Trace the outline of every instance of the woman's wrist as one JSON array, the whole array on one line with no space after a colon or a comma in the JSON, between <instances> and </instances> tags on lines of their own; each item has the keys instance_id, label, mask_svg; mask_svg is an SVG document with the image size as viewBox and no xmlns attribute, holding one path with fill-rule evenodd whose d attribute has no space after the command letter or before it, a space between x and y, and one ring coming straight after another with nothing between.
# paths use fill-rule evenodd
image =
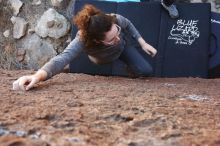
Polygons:
<instances>
[{"instance_id":1,"label":"woman's wrist","mask_svg":"<svg viewBox=\"0 0 220 146\"><path fill-rule=\"evenodd\" d=\"M141 37L137 39L139 40L138 41L141 47L142 47L146 44L145 40Z\"/></svg>"},{"instance_id":2,"label":"woman's wrist","mask_svg":"<svg viewBox=\"0 0 220 146\"><path fill-rule=\"evenodd\" d=\"M41 69L37 71L33 76L37 78L39 82L42 81L44 81L47 77L47 72L43 70L41 70Z\"/></svg>"}]
</instances>

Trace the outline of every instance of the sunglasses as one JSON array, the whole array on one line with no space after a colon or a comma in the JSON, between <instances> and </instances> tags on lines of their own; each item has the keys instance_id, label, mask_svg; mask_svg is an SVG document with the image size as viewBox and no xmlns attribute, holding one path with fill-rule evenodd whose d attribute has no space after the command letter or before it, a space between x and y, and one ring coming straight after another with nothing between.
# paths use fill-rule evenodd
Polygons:
<instances>
[{"instance_id":1,"label":"sunglasses","mask_svg":"<svg viewBox=\"0 0 220 146\"><path fill-rule=\"evenodd\" d=\"M117 33L116 34L111 41L102 41L104 44L109 45L114 45L116 40L117 40L121 32L121 27L119 25L115 24L115 25L117 28Z\"/></svg>"}]
</instances>

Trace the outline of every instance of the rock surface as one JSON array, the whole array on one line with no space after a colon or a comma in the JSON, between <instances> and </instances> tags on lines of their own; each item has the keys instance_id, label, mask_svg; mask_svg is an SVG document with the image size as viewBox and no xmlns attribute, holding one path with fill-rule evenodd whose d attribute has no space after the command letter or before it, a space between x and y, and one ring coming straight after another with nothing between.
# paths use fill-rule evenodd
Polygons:
<instances>
[{"instance_id":1,"label":"rock surface","mask_svg":"<svg viewBox=\"0 0 220 146\"><path fill-rule=\"evenodd\" d=\"M20 11L20 7L21 8L23 4L24 3L19 0L9 0L10 3L13 10L13 13L16 17Z\"/></svg>"},{"instance_id":2,"label":"rock surface","mask_svg":"<svg viewBox=\"0 0 220 146\"><path fill-rule=\"evenodd\" d=\"M28 56L21 57L23 56L17 57L16 58L16 54L4 54L3 50L8 44L12 44L15 53L17 52L17 48L21 48L30 35L36 33L46 42L53 45L54 50L51 50L50 55L55 51L59 53L62 52L67 45L66 43L70 35L70 25L72 20L72 16L73 6L76 0L14 0L0 0L0 45L0 61L0 65L4 68L15 69L21 68L36 69L31 66L26 66L27 61L23 58ZM219 0L177 0L177 2L182 2L186 3L191 2L202 2L211 3L211 7L212 11L216 12L220 12L220 4ZM11 22L10 19L13 16L17 16L25 20L24 24L28 23L28 25L16 25ZM43 17L43 13L53 8L49 16L54 17L51 20L50 17L44 17L47 18L43 21L39 18ZM8 32L4 32L7 30L11 30L9 31L14 34L13 37ZM10 60L2 58L7 58L9 55L11 58ZM54 15L58 14L58 18ZM151 0L154 1L161 1L159 0ZM12 64L11 62L17 62ZM38 22L41 21L41 23ZM39 62L39 60L36 61ZM27 63L30 64L30 62Z\"/></svg>"},{"instance_id":3,"label":"rock surface","mask_svg":"<svg viewBox=\"0 0 220 146\"><path fill-rule=\"evenodd\" d=\"M70 24L66 19L66 18L58 13L53 9L51 8L45 12L44 13L41 17L37 24L37 26L35 28L35 32L40 36L44 38L48 36L53 38L58 39L66 35L70 28Z\"/></svg>"},{"instance_id":4,"label":"rock surface","mask_svg":"<svg viewBox=\"0 0 220 146\"><path fill-rule=\"evenodd\" d=\"M30 68L32 68L36 70L41 67L47 62L48 62L50 58L54 57L56 54L55 49L54 51L53 45L41 39L38 35L34 34L33 34L26 40L23 46L23 47L26 52L25 56L25 60Z\"/></svg>"},{"instance_id":5,"label":"rock surface","mask_svg":"<svg viewBox=\"0 0 220 146\"><path fill-rule=\"evenodd\" d=\"M32 71L12 71L0 70L0 132L2 131L4 137L0 137L0 145L9 146L4 144L7 137L7 144L18 142L24 145L35 145L40 146L44 145L59 146L107 146L111 145L118 146L195 146L203 145L214 146L219 146L220 128L220 79L179 78L177 79L156 78L134 79L114 77L110 77L92 76L80 74L60 74L45 82L38 84L34 89L27 92L17 91L11 91L12 83L17 77L32 73ZM12 139L9 135L18 137Z\"/></svg>"},{"instance_id":6,"label":"rock surface","mask_svg":"<svg viewBox=\"0 0 220 146\"><path fill-rule=\"evenodd\" d=\"M28 24L25 20L24 18L18 17L14 17L14 15L11 19L11 21L14 25L13 30L13 36L15 39L19 39L23 36L25 35L27 28L27 24Z\"/></svg>"}]
</instances>

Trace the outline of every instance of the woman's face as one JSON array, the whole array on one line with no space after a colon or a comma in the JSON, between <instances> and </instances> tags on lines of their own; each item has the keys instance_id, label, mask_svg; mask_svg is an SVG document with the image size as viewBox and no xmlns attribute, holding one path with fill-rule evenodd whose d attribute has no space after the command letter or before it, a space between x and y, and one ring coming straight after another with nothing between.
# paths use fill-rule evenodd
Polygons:
<instances>
[{"instance_id":1,"label":"woman's face","mask_svg":"<svg viewBox=\"0 0 220 146\"><path fill-rule=\"evenodd\" d=\"M119 34L120 36L121 31L121 27L116 24L112 24L112 26L110 30L111 31L109 31L105 33L105 39L101 42L104 43L106 45L117 45L119 43L120 39Z\"/></svg>"}]
</instances>

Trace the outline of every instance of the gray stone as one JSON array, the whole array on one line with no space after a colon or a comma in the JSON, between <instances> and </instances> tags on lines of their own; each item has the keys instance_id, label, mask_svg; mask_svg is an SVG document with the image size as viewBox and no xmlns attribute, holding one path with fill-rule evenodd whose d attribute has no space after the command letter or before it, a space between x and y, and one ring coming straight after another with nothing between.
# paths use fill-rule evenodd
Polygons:
<instances>
[{"instance_id":1,"label":"gray stone","mask_svg":"<svg viewBox=\"0 0 220 146\"><path fill-rule=\"evenodd\" d=\"M52 5L58 7L60 6L63 0L51 0Z\"/></svg>"},{"instance_id":2,"label":"gray stone","mask_svg":"<svg viewBox=\"0 0 220 146\"><path fill-rule=\"evenodd\" d=\"M32 3L32 5L40 5L41 4L41 0L33 0Z\"/></svg>"},{"instance_id":3,"label":"gray stone","mask_svg":"<svg viewBox=\"0 0 220 146\"><path fill-rule=\"evenodd\" d=\"M25 35L26 30L27 28L27 24L28 24L23 18L19 17L14 17L14 15L11 19L11 21L14 25L13 30L13 37L16 39L18 39Z\"/></svg>"},{"instance_id":4,"label":"gray stone","mask_svg":"<svg viewBox=\"0 0 220 146\"><path fill-rule=\"evenodd\" d=\"M19 12L21 7L22 7L23 4L24 3L19 0L9 0L10 3L13 10L13 13L16 17Z\"/></svg>"},{"instance_id":5,"label":"gray stone","mask_svg":"<svg viewBox=\"0 0 220 146\"><path fill-rule=\"evenodd\" d=\"M28 29L28 34L32 34L36 31L32 28L30 29Z\"/></svg>"},{"instance_id":6,"label":"gray stone","mask_svg":"<svg viewBox=\"0 0 220 146\"><path fill-rule=\"evenodd\" d=\"M34 34L32 34L24 43L24 47L23 47L26 51L25 61L27 62L28 66L30 69L34 69L36 70L43 66L45 63L49 61L52 57L56 55L56 53L52 45L52 44L49 43L41 39L38 35Z\"/></svg>"},{"instance_id":7,"label":"gray stone","mask_svg":"<svg viewBox=\"0 0 220 146\"><path fill-rule=\"evenodd\" d=\"M214 8L219 9L220 7L220 6L219 4L214 6L216 7Z\"/></svg>"},{"instance_id":8,"label":"gray stone","mask_svg":"<svg viewBox=\"0 0 220 146\"><path fill-rule=\"evenodd\" d=\"M66 35L68 32L70 28L70 24L66 19L66 18L58 13L53 9L51 8L45 12L44 13L41 17L37 24L37 26L35 28L35 32L40 36L44 38L48 36L52 38L56 38L57 39Z\"/></svg>"},{"instance_id":9,"label":"gray stone","mask_svg":"<svg viewBox=\"0 0 220 146\"><path fill-rule=\"evenodd\" d=\"M10 133L9 131L0 127L0 136L7 135Z\"/></svg>"},{"instance_id":10,"label":"gray stone","mask_svg":"<svg viewBox=\"0 0 220 146\"><path fill-rule=\"evenodd\" d=\"M4 37L8 38L10 34L10 30L7 30L3 33Z\"/></svg>"},{"instance_id":11,"label":"gray stone","mask_svg":"<svg viewBox=\"0 0 220 146\"><path fill-rule=\"evenodd\" d=\"M55 22L53 19L52 21L48 21L47 23L47 27L50 28L52 28L54 26Z\"/></svg>"},{"instance_id":12,"label":"gray stone","mask_svg":"<svg viewBox=\"0 0 220 146\"><path fill-rule=\"evenodd\" d=\"M18 48L17 50L16 57L19 62L22 62L24 59L26 52L23 48Z\"/></svg>"},{"instance_id":13,"label":"gray stone","mask_svg":"<svg viewBox=\"0 0 220 146\"><path fill-rule=\"evenodd\" d=\"M216 5L220 5L220 0L214 0L214 1Z\"/></svg>"}]
</instances>

